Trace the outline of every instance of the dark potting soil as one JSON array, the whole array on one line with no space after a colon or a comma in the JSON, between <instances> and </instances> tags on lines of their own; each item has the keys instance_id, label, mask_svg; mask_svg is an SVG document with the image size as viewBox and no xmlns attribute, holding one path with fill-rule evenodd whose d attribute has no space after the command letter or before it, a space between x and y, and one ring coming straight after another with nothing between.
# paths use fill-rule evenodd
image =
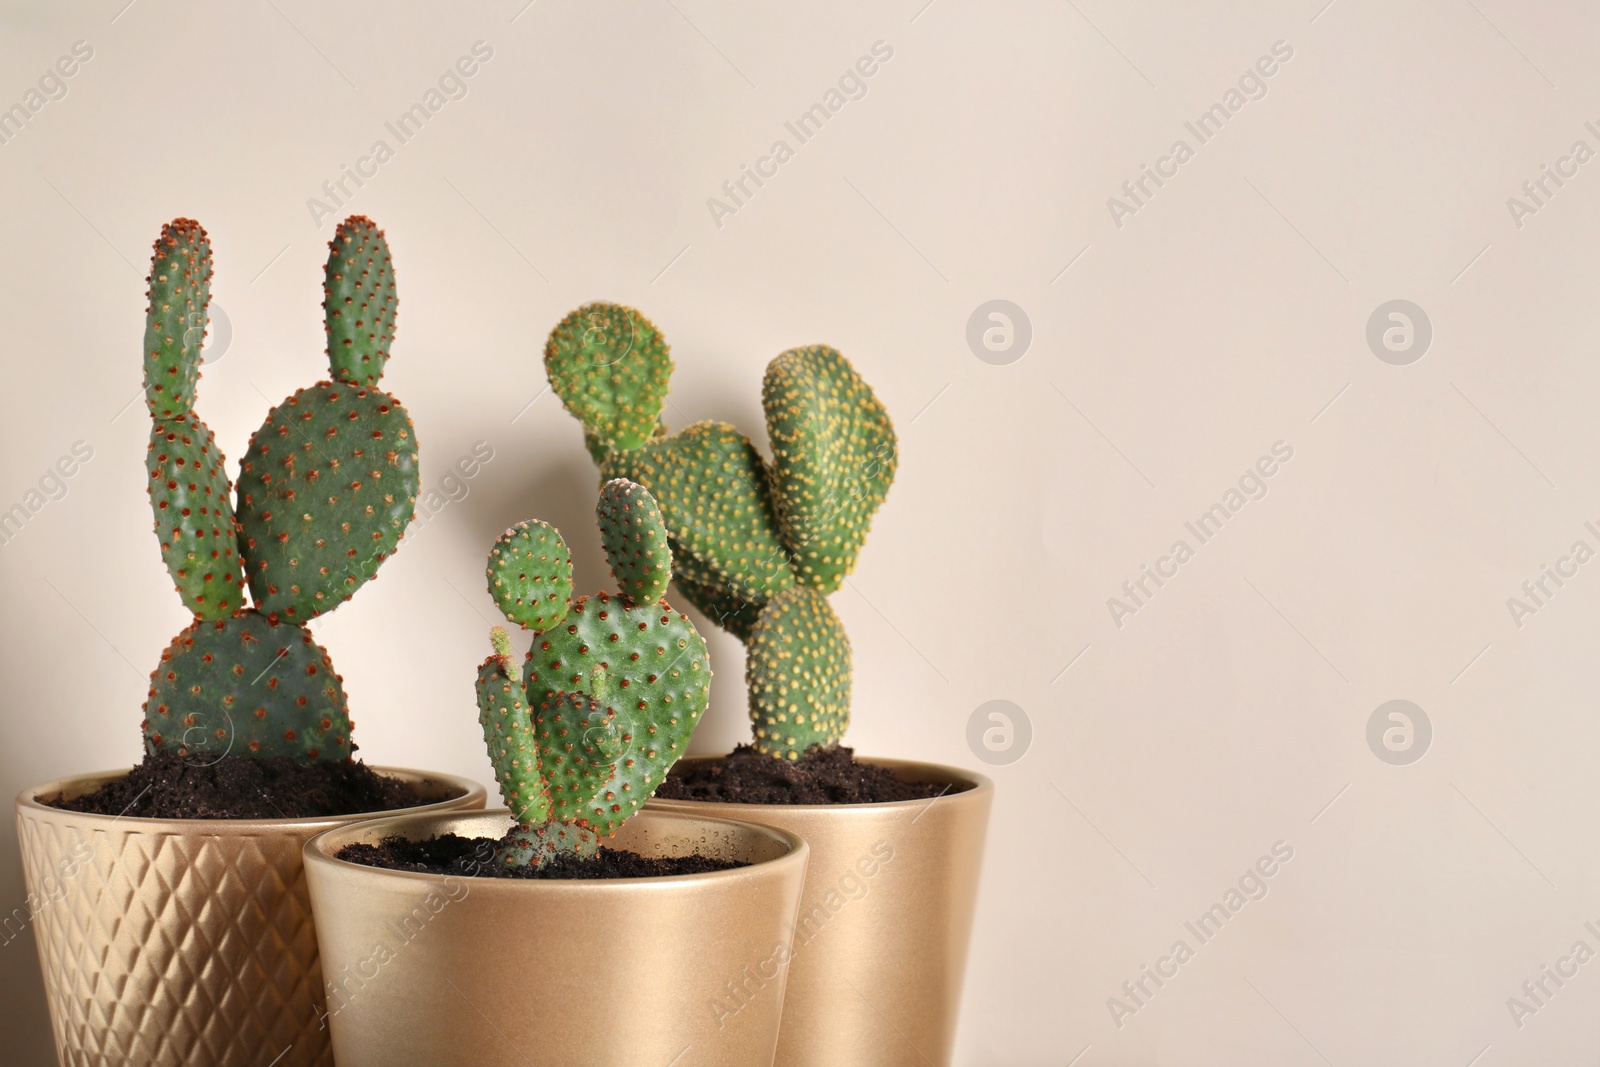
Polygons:
<instances>
[{"instance_id":1,"label":"dark potting soil","mask_svg":"<svg viewBox=\"0 0 1600 1067\"><path fill-rule=\"evenodd\" d=\"M765 755L748 745L740 745L726 757L680 765L656 790L653 796L664 799L756 804L858 804L927 799L963 790L946 784L902 781L888 768L855 760L852 748L841 746L830 749L815 747L795 762Z\"/></svg>"},{"instance_id":2,"label":"dark potting soil","mask_svg":"<svg viewBox=\"0 0 1600 1067\"><path fill-rule=\"evenodd\" d=\"M337 859L383 869L423 873L485 877L532 879L610 879L682 875L734 869L748 864L695 855L679 857L648 857L626 850L602 848L595 858L559 857L542 868L508 867L491 861L496 842L485 838L467 838L450 833L423 840L389 837L376 845L352 843L339 851Z\"/></svg>"},{"instance_id":3,"label":"dark potting soil","mask_svg":"<svg viewBox=\"0 0 1600 1067\"><path fill-rule=\"evenodd\" d=\"M91 793L72 798L39 796L38 802L70 811L128 817L244 819L313 818L403 809L433 802L435 798L418 795L410 784L381 775L360 761L299 763L287 757L224 756L209 764L197 764L175 754L148 756L127 775L107 782Z\"/></svg>"}]
</instances>

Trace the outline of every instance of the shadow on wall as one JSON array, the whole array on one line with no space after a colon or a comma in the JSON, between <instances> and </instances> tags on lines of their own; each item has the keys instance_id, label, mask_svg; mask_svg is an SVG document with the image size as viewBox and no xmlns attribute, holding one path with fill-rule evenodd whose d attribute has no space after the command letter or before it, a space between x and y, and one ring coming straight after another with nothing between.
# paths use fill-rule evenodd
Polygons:
<instances>
[{"instance_id":1,"label":"shadow on wall","mask_svg":"<svg viewBox=\"0 0 1600 1067\"><path fill-rule=\"evenodd\" d=\"M539 416L561 415L559 406L546 398L533 407L517 425L495 435L497 460L483 471L482 484L462 501L463 523L472 544L481 546L484 553L500 534L518 522L537 517L561 529L594 530L599 477L587 455L575 422L571 428L569 448L537 449L528 422ZM609 569L597 536L576 536L569 541L577 590L596 590L609 587Z\"/></svg>"}]
</instances>

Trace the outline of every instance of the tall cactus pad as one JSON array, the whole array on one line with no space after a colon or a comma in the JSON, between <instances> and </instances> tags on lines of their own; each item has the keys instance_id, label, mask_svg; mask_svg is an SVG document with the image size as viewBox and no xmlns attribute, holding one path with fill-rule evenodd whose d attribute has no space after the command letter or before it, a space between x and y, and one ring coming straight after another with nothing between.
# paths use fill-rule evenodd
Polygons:
<instances>
[{"instance_id":1,"label":"tall cactus pad","mask_svg":"<svg viewBox=\"0 0 1600 1067\"><path fill-rule=\"evenodd\" d=\"M186 606L201 620L225 619L245 606L244 580L237 552L236 525L230 496L232 488L225 471L223 457L209 428L193 412L154 423L147 454L148 490L164 561Z\"/></svg>"},{"instance_id":2,"label":"tall cactus pad","mask_svg":"<svg viewBox=\"0 0 1600 1067\"><path fill-rule=\"evenodd\" d=\"M383 390L325 381L299 391L272 410L252 438L239 474L238 512L249 583L257 608L279 619L303 622L337 606L370 578L397 545L412 516L419 487L417 444L412 422L401 404Z\"/></svg>"},{"instance_id":3,"label":"tall cactus pad","mask_svg":"<svg viewBox=\"0 0 1600 1067\"><path fill-rule=\"evenodd\" d=\"M395 279L389 249L383 232L368 218L353 215L338 226L329 247L324 286L324 310L330 368L333 378L349 384L375 386L382 376L394 336L397 305Z\"/></svg>"},{"instance_id":4,"label":"tall cactus pad","mask_svg":"<svg viewBox=\"0 0 1600 1067\"><path fill-rule=\"evenodd\" d=\"M778 540L765 463L748 438L726 423L701 421L668 438L612 454L602 468L606 478L625 478L645 486L658 502L674 547L684 549L690 559L678 565L699 580L722 588L755 605L796 584L786 547Z\"/></svg>"},{"instance_id":5,"label":"tall cactus pad","mask_svg":"<svg viewBox=\"0 0 1600 1067\"><path fill-rule=\"evenodd\" d=\"M854 565L874 513L886 495L897 467L896 437L885 408L843 355L828 346L810 346L788 350L770 362L763 383L763 401L773 455L772 475L775 501L785 540L794 553L801 581L825 593L835 591Z\"/></svg>"},{"instance_id":6,"label":"tall cactus pad","mask_svg":"<svg viewBox=\"0 0 1600 1067\"><path fill-rule=\"evenodd\" d=\"M696 581L682 573L676 573L673 580L682 595L714 624L730 632L742 642L747 641L760 615L761 609L715 586Z\"/></svg>"},{"instance_id":7,"label":"tall cactus pad","mask_svg":"<svg viewBox=\"0 0 1600 1067\"><path fill-rule=\"evenodd\" d=\"M848 726L850 707L851 650L847 635L825 597L810 587L798 586L768 601L747 644L746 679L750 697L756 749L769 755L796 760L815 744L830 747L838 743Z\"/></svg>"},{"instance_id":8,"label":"tall cactus pad","mask_svg":"<svg viewBox=\"0 0 1600 1067\"><path fill-rule=\"evenodd\" d=\"M614 479L602 485L597 506L597 516L603 544L614 575L627 605L654 604L666 594L672 571L672 558L660 508L650 493L635 483L622 479Z\"/></svg>"},{"instance_id":9,"label":"tall cactus pad","mask_svg":"<svg viewBox=\"0 0 1600 1067\"><path fill-rule=\"evenodd\" d=\"M572 568L569 551L558 531L552 526L537 519L520 523L501 534L490 551L486 573L489 592L506 617L528 631L542 632L557 626L565 619L573 591Z\"/></svg>"},{"instance_id":10,"label":"tall cactus pad","mask_svg":"<svg viewBox=\"0 0 1600 1067\"><path fill-rule=\"evenodd\" d=\"M197 620L173 639L152 676L143 726L147 751L154 755L173 753L207 763L226 755L290 757L301 762L346 760L351 754L351 724L341 683L326 652L302 625L272 622L255 610L246 610L223 620Z\"/></svg>"},{"instance_id":11,"label":"tall cactus pad","mask_svg":"<svg viewBox=\"0 0 1600 1067\"><path fill-rule=\"evenodd\" d=\"M208 236L197 221L180 217L165 225L154 245L148 293L143 362L146 402L154 419L170 420L191 411L200 370L201 352L207 327L212 257Z\"/></svg>"},{"instance_id":12,"label":"tall cactus pad","mask_svg":"<svg viewBox=\"0 0 1600 1067\"><path fill-rule=\"evenodd\" d=\"M668 347L653 324L632 308L598 301L576 309L558 324L548 338L543 359L550 384L568 410L580 420L592 441L589 447L598 460L598 451L635 449L653 436L664 402L673 365Z\"/></svg>"},{"instance_id":13,"label":"tall cactus pad","mask_svg":"<svg viewBox=\"0 0 1600 1067\"><path fill-rule=\"evenodd\" d=\"M525 671L529 703L536 708L566 693L582 693L615 710L623 751L584 820L602 835L610 834L641 807L686 748L688 739L708 704L711 673L705 642L685 617L660 603L629 608L616 598L603 594L576 600L565 623L535 638Z\"/></svg>"},{"instance_id":14,"label":"tall cactus pad","mask_svg":"<svg viewBox=\"0 0 1600 1067\"><path fill-rule=\"evenodd\" d=\"M519 822L535 823L549 818L549 798L540 775L537 755L533 749L530 714L524 696L520 671L511 657L504 630L497 627L495 639L497 653L479 667L476 689L480 720L493 769L505 804Z\"/></svg>"}]
</instances>

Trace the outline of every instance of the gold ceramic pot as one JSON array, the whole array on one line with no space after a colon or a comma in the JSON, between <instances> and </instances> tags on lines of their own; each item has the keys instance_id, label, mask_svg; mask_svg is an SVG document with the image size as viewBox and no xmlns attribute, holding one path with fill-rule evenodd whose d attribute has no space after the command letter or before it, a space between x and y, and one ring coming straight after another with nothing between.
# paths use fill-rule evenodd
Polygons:
<instances>
[{"instance_id":1,"label":"gold ceramic pot","mask_svg":"<svg viewBox=\"0 0 1600 1067\"><path fill-rule=\"evenodd\" d=\"M305 841L322 831L381 813L319 818L248 820L135 818L70 812L39 803L35 797L78 796L128 772L119 771L65 778L22 792L16 806L23 867L59 1059L67 1067L264 1067L333 1066L326 1030L321 1027L321 974L301 851ZM486 790L469 779L405 769L374 767L438 799L414 812L482 808Z\"/></svg>"},{"instance_id":2,"label":"gold ceramic pot","mask_svg":"<svg viewBox=\"0 0 1600 1067\"><path fill-rule=\"evenodd\" d=\"M421 840L443 833L496 840L512 826L507 812L401 815L332 830L306 844L305 859L326 976L329 1023L339 1067L469 1064L475 1067L700 1067L769 1067L776 1045L788 960L788 937L804 880L807 846L794 834L729 820L644 810L624 824L606 845L652 856L705 855L746 861L745 868L681 876L606 880L520 880L420 874L373 868L333 859L344 846L396 836Z\"/></svg>"},{"instance_id":3,"label":"gold ceramic pot","mask_svg":"<svg viewBox=\"0 0 1600 1067\"><path fill-rule=\"evenodd\" d=\"M890 769L903 780L945 784L951 792L931 800L849 805L757 805L651 799L644 810L744 819L802 836L811 849L806 886L793 936L793 957L776 1065L783 1067L932 1067L950 1063L993 787L988 777L952 767L888 759L863 760ZM691 756L674 769L681 772L697 760Z\"/></svg>"}]
</instances>

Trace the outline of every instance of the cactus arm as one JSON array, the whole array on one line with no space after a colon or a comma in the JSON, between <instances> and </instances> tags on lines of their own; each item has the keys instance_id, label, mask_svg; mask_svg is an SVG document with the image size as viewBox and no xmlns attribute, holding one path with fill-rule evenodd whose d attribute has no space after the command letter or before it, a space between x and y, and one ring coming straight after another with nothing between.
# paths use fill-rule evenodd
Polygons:
<instances>
[{"instance_id":1,"label":"cactus arm","mask_svg":"<svg viewBox=\"0 0 1600 1067\"><path fill-rule=\"evenodd\" d=\"M849 724L851 677L851 651L848 637L826 598L808 586L798 586L768 601L747 643L746 677L756 749L769 755L796 760L815 744L830 747L839 743Z\"/></svg>"},{"instance_id":2,"label":"cactus arm","mask_svg":"<svg viewBox=\"0 0 1600 1067\"><path fill-rule=\"evenodd\" d=\"M179 217L164 225L153 249L144 340L144 376L146 401L153 418L160 420L174 419L190 412L200 371L201 353L208 324L212 256L209 239L198 221Z\"/></svg>"},{"instance_id":3,"label":"cactus arm","mask_svg":"<svg viewBox=\"0 0 1600 1067\"><path fill-rule=\"evenodd\" d=\"M587 720L597 708L591 699L577 694L560 694L533 715L524 698L522 676L505 629L496 625L490 632L494 653L479 667L477 689L480 722L503 800L517 823L496 849L496 861L504 864L542 866L561 855L594 856L600 840L594 830L567 817L601 786L620 747L614 728L608 741L604 730L590 730Z\"/></svg>"},{"instance_id":4,"label":"cactus arm","mask_svg":"<svg viewBox=\"0 0 1600 1067\"><path fill-rule=\"evenodd\" d=\"M519 823L532 824L546 821L550 815L550 798L541 775L528 706L524 698L519 668L511 652L506 631L497 625L490 634L496 651L478 668L477 695L480 723L503 800Z\"/></svg>"},{"instance_id":5,"label":"cactus arm","mask_svg":"<svg viewBox=\"0 0 1600 1067\"><path fill-rule=\"evenodd\" d=\"M147 453L147 488L164 562L184 603L197 617L209 620L225 619L245 605L231 485L212 432L193 410L207 320L212 260L208 237L198 222L180 217L165 225L153 248L145 328L143 369L146 400L154 420Z\"/></svg>"},{"instance_id":6,"label":"cactus arm","mask_svg":"<svg viewBox=\"0 0 1600 1067\"><path fill-rule=\"evenodd\" d=\"M763 383L763 401L773 455L772 474L773 496L784 539L795 554L795 566L802 581L826 594L835 590L853 567L875 511L885 498L897 467L897 440L888 416L875 394L844 357L833 348L818 345L788 350L770 362Z\"/></svg>"},{"instance_id":7,"label":"cactus arm","mask_svg":"<svg viewBox=\"0 0 1600 1067\"><path fill-rule=\"evenodd\" d=\"M147 455L147 488L163 558L184 603L197 617L209 620L224 619L246 606L244 580L237 548L237 526L231 500L232 486L224 470L224 460L210 429L192 412L153 424Z\"/></svg>"},{"instance_id":8,"label":"cactus arm","mask_svg":"<svg viewBox=\"0 0 1600 1067\"><path fill-rule=\"evenodd\" d=\"M504 615L523 629L539 633L558 626L566 617L573 589L570 553L560 533L552 526L537 519L515 525L500 535L490 552L486 574L489 591Z\"/></svg>"},{"instance_id":9,"label":"cactus arm","mask_svg":"<svg viewBox=\"0 0 1600 1067\"><path fill-rule=\"evenodd\" d=\"M333 378L346 384L375 387L382 376L394 337L397 300L392 260L384 233L367 217L353 215L339 225L330 243L324 283L324 308L328 358Z\"/></svg>"},{"instance_id":10,"label":"cactus arm","mask_svg":"<svg viewBox=\"0 0 1600 1067\"><path fill-rule=\"evenodd\" d=\"M672 571L672 558L660 508L650 493L635 483L622 479L614 479L602 485L596 510L603 545L624 601L629 606L655 603L665 595Z\"/></svg>"},{"instance_id":11,"label":"cactus arm","mask_svg":"<svg viewBox=\"0 0 1600 1067\"><path fill-rule=\"evenodd\" d=\"M580 420L591 439L591 453L635 448L647 441L656 429L673 366L668 347L655 326L634 309L598 301L582 306L564 318L550 334L545 348L544 365L552 387L569 411Z\"/></svg>"},{"instance_id":12,"label":"cactus arm","mask_svg":"<svg viewBox=\"0 0 1600 1067\"><path fill-rule=\"evenodd\" d=\"M625 478L644 486L657 500L674 549L682 548L679 566L701 582L721 586L750 603L763 604L771 596L793 586L795 579L789 564L789 552L778 537L776 520L769 494L766 465L750 441L730 425L714 422L699 422L674 435L631 450L612 453L602 471L609 478Z\"/></svg>"},{"instance_id":13,"label":"cactus arm","mask_svg":"<svg viewBox=\"0 0 1600 1067\"><path fill-rule=\"evenodd\" d=\"M413 516L420 483L417 434L408 413L396 398L378 387L392 342L395 305L394 276L385 238L369 219L352 215L337 228L325 272L324 303L332 379L298 391L269 412L241 462L236 505L247 577L257 606L274 618L304 622L339 605L374 575L396 548Z\"/></svg>"},{"instance_id":14,"label":"cactus arm","mask_svg":"<svg viewBox=\"0 0 1600 1067\"><path fill-rule=\"evenodd\" d=\"M621 744L617 731L594 730L589 722L598 705L580 694L559 694L544 703L537 713L531 713L524 697L520 668L515 664L504 628L496 626L491 633L496 652L479 669L477 692L480 719L501 795L517 824L498 846L495 859L503 864L541 866L561 855L594 856L600 839L594 829L577 821L585 805L604 784Z\"/></svg>"}]
</instances>

